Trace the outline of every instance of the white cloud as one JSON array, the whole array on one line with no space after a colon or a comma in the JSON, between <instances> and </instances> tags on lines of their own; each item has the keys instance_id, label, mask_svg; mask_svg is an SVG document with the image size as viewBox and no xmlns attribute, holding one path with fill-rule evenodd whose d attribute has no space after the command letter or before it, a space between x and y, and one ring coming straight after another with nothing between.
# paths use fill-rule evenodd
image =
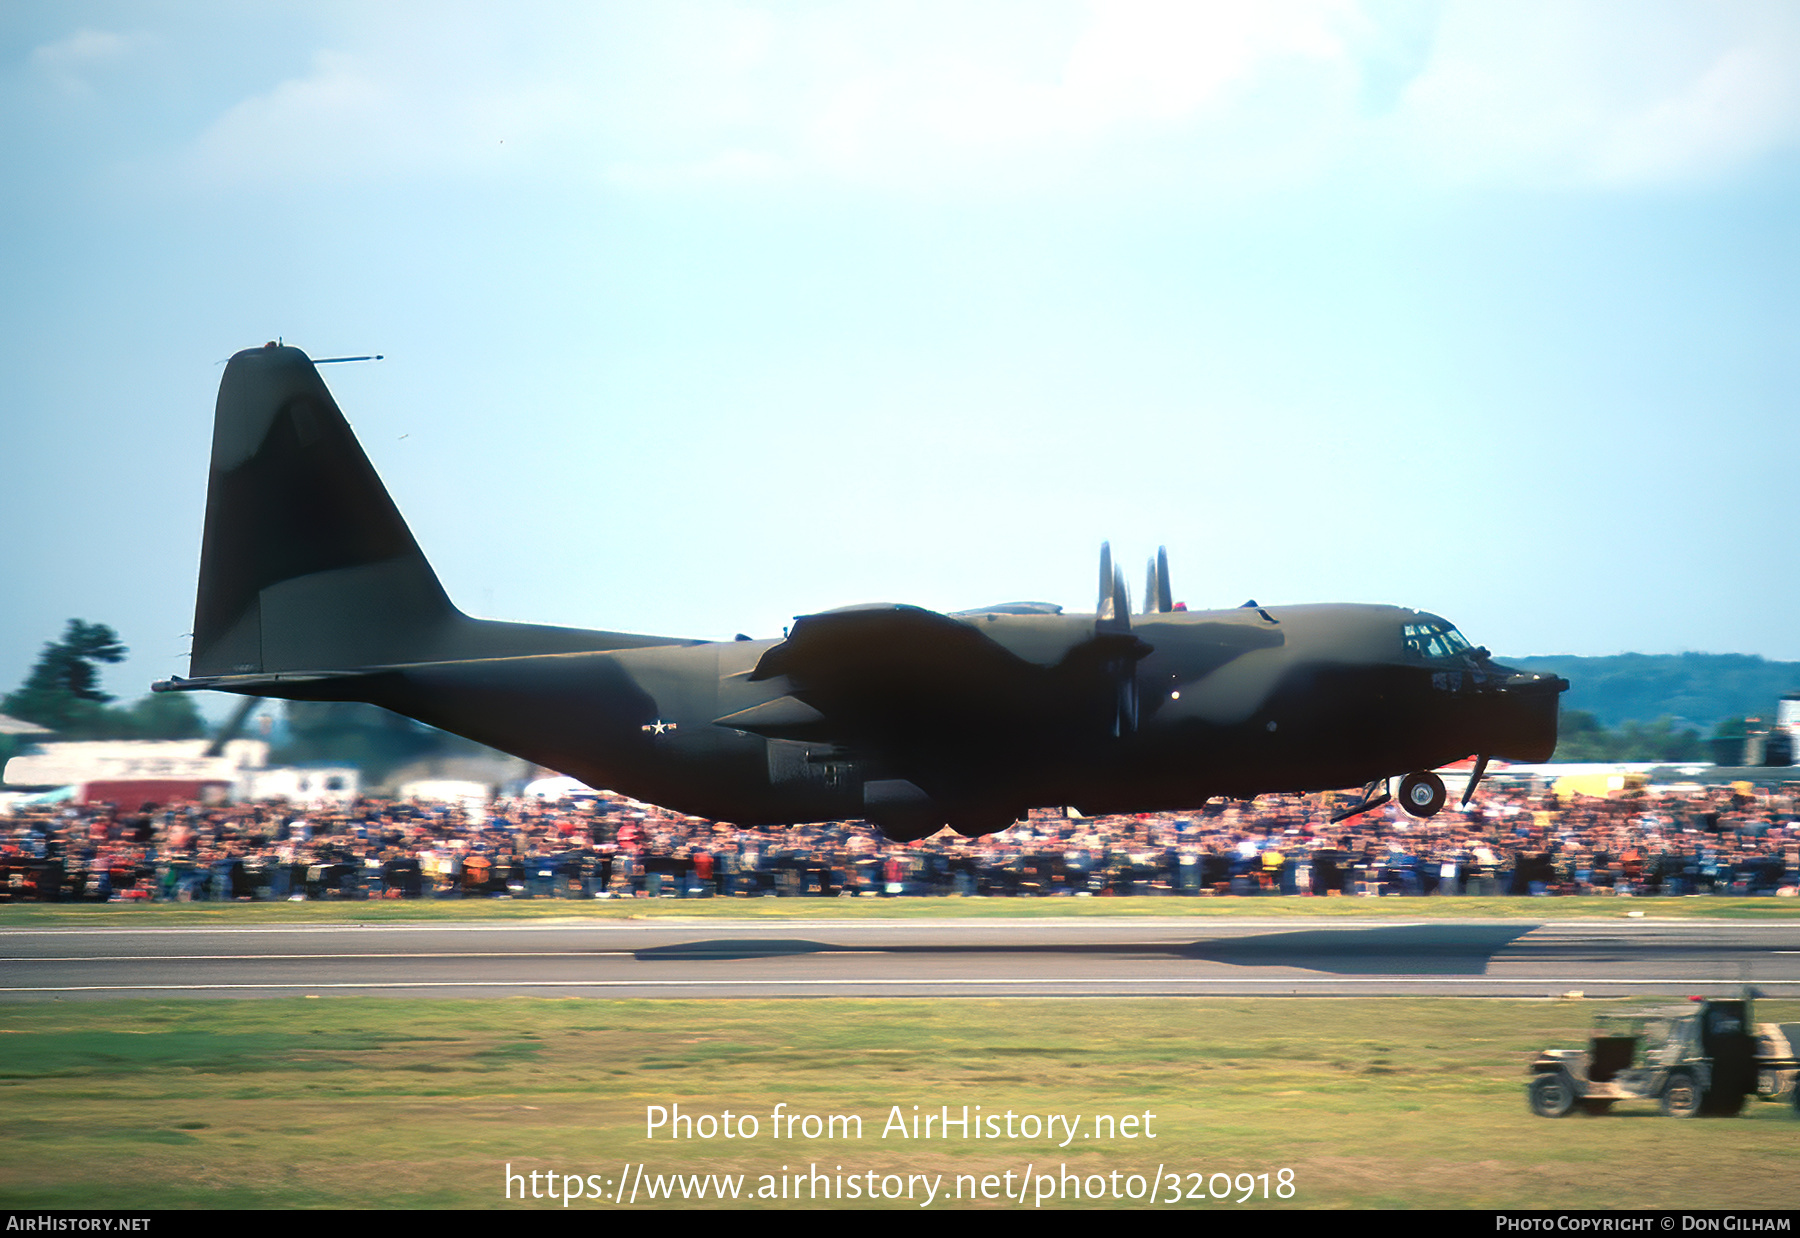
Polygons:
<instances>
[{"instance_id":1,"label":"white cloud","mask_svg":"<svg viewBox=\"0 0 1800 1238\"><path fill-rule=\"evenodd\" d=\"M511 66L489 62L471 50L440 42L441 58L382 47L319 51L309 72L236 104L216 120L195 144L189 162L209 180L326 183L406 178L421 174L480 171L503 163L509 141L515 152L556 129L585 106L578 89L568 82L510 73Z\"/></svg>"},{"instance_id":2,"label":"white cloud","mask_svg":"<svg viewBox=\"0 0 1800 1238\"><path fill-rule=\"evenodd\" d=\"M765 43L768 80L788 84L771 90L761 108L762 136L795 168L815 168L855 180L908 184L947 178L988 180L1036 176L1096 157L1108 143L1246 123L1247 97L1260 85L1285 75L1311 77L1302 108L1320 91L1349 98L1355 75L1337 26L1355 11L1340 0L1310 0L1278 6L1136 0L1113 0L1086 6L991 6L930 9L920 21L897 24L888 5L855 9L866 20L847 21L841 9L788 21ZM1286 118L1257 118L1264 133L1275 132Z\"/></svg>"},{"instance_id":3,"label":"white cloud","mask_svg":"<svg viewBox=\"0 0 1800 1238\"><path fill-rule=\"evenodd\" d=\"M1249 5L1230 2L1183 3L1178 0L1120 0L1095 6L1092 21L1072 47L1057 104L1071 123L1092 130L1143 118L1174 122L1228 106L1230 92L1269 72L1282 61L1296 62L1321 75L1338 76L1351 67L1345 41L1337 27L1356 13L1348 3Z\"/></svg>"},{"instance_id":4,"label":"white cloud","mask_svg":"<svg viewBox=\"0 0 1800 1238\"><path fill-rule=\"evenodd\" d=\"M1496 5L1464 1L1446 7L1430 63L1406 91L1393 134L1415 165L1433 175L1467 181L1606 185L1672 182L1714 176L1793 145L1800 132L1800 9L1786 3L1571 4L1557 0Z\"/></svg>"},{"instance_id":5,"label":"white cloud","mask_svg":"<svg viewBox=\"0 0 1800 1238\"><path fill-rule=\"evenodd\" d=\"M1595 158L1594 173L1601 180L1621 182L1651 181L1721 172L1773 149L1792 145L1800 132L1800 43L1789 33L1788 39L1729 48L1679 90L1651 106L1624 117L1614 127Z\"/></svg>"},{"instance_id":6,"label":"white cloud","mask_svg":"<svg viewBox=\"0 0 1800 1238\"><path fill-rule=\"evenodd\" d=\"M1608 3L1381 0L1096 0L1092 3L895 4L882 0L804 7L718 3L434 9L428 23L383 6L349 8L307 73L237 103L198 140L193 160L216 179L351 180L433 173L514 174L522 162L547 175L597 176L639 191L821 179L952 194L1003 192L1106 174L1248 191L1320 177L1349 159L1452 183L1635 184L1715 175L1791 146L1800 131L1800 9L1784 3ZM107 56L107 36L86 32L40 53L49 65Z\"/></svg>"},{"instance_id":7,"label":"white cloud","mask_svg":"<svg viewBox=\"0 0 1800 1238\"><path fill-rule=\"evenodd\" d=\"M143 36L129 36L115 32L83 28L60 40L34 48L30 57L33 68L46 77L60 93L73 96L87 96L93 92L92 78L96 72L125 59L136 47L146 41Z\"/></svg>"}]
</instances>

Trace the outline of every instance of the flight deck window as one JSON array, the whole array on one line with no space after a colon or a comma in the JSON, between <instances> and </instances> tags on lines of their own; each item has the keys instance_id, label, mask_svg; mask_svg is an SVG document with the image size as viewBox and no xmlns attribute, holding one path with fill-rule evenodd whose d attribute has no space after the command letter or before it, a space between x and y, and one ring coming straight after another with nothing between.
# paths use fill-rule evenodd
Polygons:
<instances>
[{"instance_id":1,"label":"flight deck window","mask_svg":"<svg viewBox=\"0 0 1800 1238\"><path fill-rule=\"evenodd\" d=\"M1439 659L1459 656L1471 650L1470 644L1454 627L1439 623L1405 624L1403 631L1404 644L1409 654L1419 658Z\"/></svg>"}]
</instances>

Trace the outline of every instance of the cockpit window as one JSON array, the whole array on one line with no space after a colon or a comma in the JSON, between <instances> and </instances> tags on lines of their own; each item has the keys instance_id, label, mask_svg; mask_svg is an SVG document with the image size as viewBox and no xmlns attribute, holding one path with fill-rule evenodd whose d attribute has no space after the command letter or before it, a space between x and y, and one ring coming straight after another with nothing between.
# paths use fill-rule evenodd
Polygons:
<instances>
[{"instance_id":1,"label":"cockpit window","mask_svg":"<svg viewBox=\"0 0 1800 1238\"><path fill-rule=\"evenodd\" d=\"M1403 629L1404 645L1409 655L1418 658L1442 659L1462 655L1471 649L1469 642L1452 626L1441 621L1428 621L1405 625Z\"/></svg>"}]
</instances>

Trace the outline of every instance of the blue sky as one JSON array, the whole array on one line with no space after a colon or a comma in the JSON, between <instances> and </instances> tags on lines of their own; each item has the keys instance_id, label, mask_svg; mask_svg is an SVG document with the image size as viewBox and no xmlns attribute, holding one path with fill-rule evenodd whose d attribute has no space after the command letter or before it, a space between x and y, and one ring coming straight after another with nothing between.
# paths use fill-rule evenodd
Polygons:
<instances>
[{"instance_id":1,"label":"blue sky","mask_svg":"<svg viewBox=\"0 0 1800 1238\"><path fill-rule=\"evenodd\" d=\"M223 357L277 335L317 356L384 352L381 364L332 367L326 378L456 601L483 616L710 637L775 635L797 613L875 599L953 609L1018 598L1091 608L1099 541L1131 563L1169 546L1177 595L1194 607L1323 600L1387 601L1433 610L1501 653L1746 652L1800 660L1800 525L1792 505L1800 446L1800 9L1789 3L1032 3L640 4L17 3L0 8L1 325L0 691L15 685L69 616L113 624L134 652L106 681L123 698L185 667L213 397Z\"/></svg>"}]
</instances>

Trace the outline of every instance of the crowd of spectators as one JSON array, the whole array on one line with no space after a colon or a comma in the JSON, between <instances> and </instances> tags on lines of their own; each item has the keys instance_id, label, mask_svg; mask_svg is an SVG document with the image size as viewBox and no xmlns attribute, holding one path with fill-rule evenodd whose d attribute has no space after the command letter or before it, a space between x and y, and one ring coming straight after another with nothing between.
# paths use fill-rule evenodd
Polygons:
<instances>
[{"instance_id":1,"label":"crowd of spectators","mask_svg":"<svg viewBox=\"0 0 1800 1238\"><path fill-rule=\"evenodd\" d=\"M999 834L969 840L947 831L913 844L893 844L865 825L850 822L760 831L684 817L615 797L557 804L515 798L472 807L363 798L346 807L301 809L284 803L41 806L0 817L0 900L102 901L283 900L398 898L625 898L802 896L1623 895L1794 895L1800 883L1800 795L1710 787L1587 798L1487 786L1464 811L1452 805L1430 820L1414 820L1391 805L1333 825L1325 797L1268 796L1251 803L1217 801L1193 813L1084 818L1043 811Z\"/></svg>"}]
</instances>

